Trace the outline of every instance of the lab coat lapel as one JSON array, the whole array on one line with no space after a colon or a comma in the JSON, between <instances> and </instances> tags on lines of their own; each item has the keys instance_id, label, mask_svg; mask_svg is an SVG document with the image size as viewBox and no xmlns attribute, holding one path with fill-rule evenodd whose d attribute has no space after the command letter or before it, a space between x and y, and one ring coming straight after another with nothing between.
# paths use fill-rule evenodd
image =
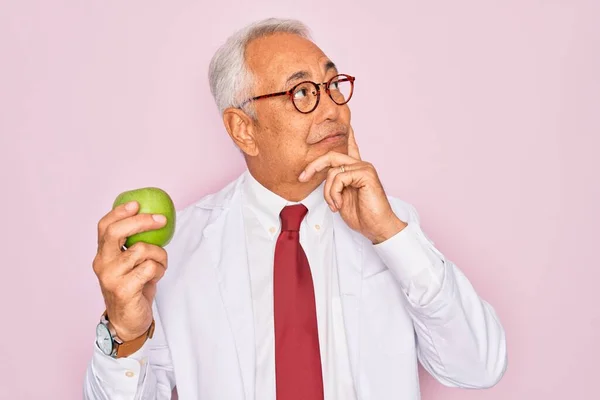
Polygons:
<instances>
[{"instance_id":1,"label":"lab coat lapel","mask_svg":"<svg viewBox=\"0 0 600 400\"><path fill-rule=\"evenodd\" d=\"M244 387L246 400L254 399L255 377L255 352L254 323L250 282L242 211L241 192L241 185L238 185L232 198L220 217L216 222L205 230L206 248L211 249L212 264L217 275L221 297L226 309L231 330L234 337L238 356L240 373Z\"/></svg>"}]
</instances>

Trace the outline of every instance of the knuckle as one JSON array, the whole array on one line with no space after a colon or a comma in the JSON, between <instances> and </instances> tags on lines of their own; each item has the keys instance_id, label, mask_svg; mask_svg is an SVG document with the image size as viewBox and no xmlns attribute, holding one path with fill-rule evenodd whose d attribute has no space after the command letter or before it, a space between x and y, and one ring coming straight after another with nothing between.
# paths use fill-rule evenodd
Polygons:
<instances>
[{"instance_id":1,"label":"knuckle","mask_svg":"<svg viewBox=\"0 0 600 400\"><path fill-rule=\"evenodd\" d=\"M92 263L92 268L95 274L99 277L100 274L103 268L102 267L102 263L99 255L96 255Z\"/></svg>"},{"instance_id":2,"label":"knuckle","mask_svg":"<svg viewBox=\"0 0 600 400\"><path fill-rule=\"evenodd\" d=\"M106 287L110 287L114 279L114 273L115 267L114 263L107 263L102 261L94 262L94 269L98 278L98 279L102 286Z\"/></svg>"},{"instance_id":3,"label":"knuckle","mask_svg":"<svg viewBox=\"0 0 600 400\"><path fill-rule=\"evenodd\" d=\"M168 255L167 251L163 248L160 248L161 259L164 260L164 266L166 267L168 263Z\"/></svg>"},{"instance_id":4,"label":"knuckle","mask_svg":"<svg viewBox=\"0 0 600 400\"><path fill-rule=\"evenodd\" d=\"M156 273L158 269L158 264L155 262L150 260L146 262L145 262L143 266L140 267L138 272L139 276L145 280L147 280L153 277Z\"/></svg>"},{"instance_id":5,"label":"knuckle","mask_svg":"<svg viewBox=\"0 0 600 400\"><path fill-rule=\"evenodd\" d=\"M135 269L138 269L140 273L141 272L146 273L146 271L151 270L153 267L154 261L152 260L147 260L142 263Z\"/></svg>"},{"instance_id":6,"label":"knuckle","mask_svg":"<svg viewBox=\"0 0 600 400\"><path fill-rule=\"evenodd\" d=\"M100 250L102 249L98 249L98 250L94 256L92 263L94 270L98 270L102 269L107 261L101 251Z\"/></svg>"},{"instance_id":7,"label":"knuckle","mask_svg":"<svg viewBox=\"0 0 600 400\"><path fill-rule=\"evenodd\" d=\"M128 249L130 251L133 253L140 254L140 255L148 252L149 250L149 246L147 243L143 242L137 242Z\"/></svg>"},{"instance_id":8,"label":"knuckle","mask_svg":"<svg viewBox=\"0 0 600 400\"><path fill-rule=\"evenodd\" d=\"M115 225L111 224L112 225L108 225L104 231L104 237L107 238L111 239L115 239L117 235L117 231L116 230Z\"/></svg>"},{"instance_id":9,"label":"knuckle","mask_svg":"<svg viewBox=\"0 0 600 400\"><path fill-rule=\"evenodd\" d=\"M112 272L115 268L114 261L110 262L102 257L100 254L97 254L92 263L92 267L94 272L98 278L99 281L103 284L107 283L111 278L113 274Z\"/></svg>"},{"instance_id":10,"label":"knuckle","mask_svg":"<svg viewBox=\"0 0 600 400\"><path fill-rule=\"evenodd\" d=\"M99 236L105 231L107 227L107 223L105 219L104 218L100 220L99 221L97 225Z\"/></svg>"},{"instance_id":11,"label":"knuckle","mask_svg":"<svg viewBox=\"0 0 600 400\"><path fill-rule=\"evenodd\" d=\"M157 262L153 260L149 260L148 263L147 269L149 272L149 273L153 275L155 273L160 269L160 264Z\"/></svg>"}]
</instances>

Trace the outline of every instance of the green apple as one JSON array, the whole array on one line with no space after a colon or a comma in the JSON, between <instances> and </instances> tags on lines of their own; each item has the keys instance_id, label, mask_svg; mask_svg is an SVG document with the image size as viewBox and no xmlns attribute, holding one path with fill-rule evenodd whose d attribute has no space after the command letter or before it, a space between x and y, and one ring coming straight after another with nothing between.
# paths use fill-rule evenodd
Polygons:
<instances>
[{"instance_id":1,"label":"green apple","mask_svg":"<svg viewBox=\"0 0 600 400\"><path fill-rule=\"evenodd\" d=\"M161 214L166 217L167 223L162 228L143 232L135 234L127 238L125 245L128 248L138 242L144 242L162 247L168 244L174 235L176 220L176 212L174 204L170 196L164 190L153 187L147 187L124 192L117 196L113 204L113 209L122 204L132 201L138 202L139 206L138 213Z\"/></svg>"}]
</instances>

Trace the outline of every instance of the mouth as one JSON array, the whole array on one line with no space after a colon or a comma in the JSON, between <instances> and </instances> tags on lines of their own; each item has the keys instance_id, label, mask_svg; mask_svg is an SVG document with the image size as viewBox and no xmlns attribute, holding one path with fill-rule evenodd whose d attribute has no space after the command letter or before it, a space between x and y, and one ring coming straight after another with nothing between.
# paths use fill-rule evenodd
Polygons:
<instances>
[{"instance_id":1,"label":"mouth","mask_svg":"<svg viewBox=\"0 0 600 400\"><path fill-rule=\"evenodd\" d=\"M327 143L331 143L339 141L345 140L348 134L342 131L337 131L329 134L318 140L315 144Z\"/></svg>"}]
</instances>

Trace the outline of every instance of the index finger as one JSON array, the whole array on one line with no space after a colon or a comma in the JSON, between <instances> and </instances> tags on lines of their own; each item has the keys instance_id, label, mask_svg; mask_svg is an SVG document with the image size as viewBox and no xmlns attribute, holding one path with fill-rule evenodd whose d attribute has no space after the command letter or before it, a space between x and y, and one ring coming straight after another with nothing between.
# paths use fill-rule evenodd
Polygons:
<instances>
[{"instance_id":1,"label":"index finger","mask_svg":"<svg viewBox=\"0 0 600 400\"><path fill-rule=\"evenodd\" d=\"M348 155L358 160L361 160L359 149L356 141L354 131L351 125L349 126L348 135Z\"/></svg>"},{"instance_id":2,"label":"index finger","mask_svg":"<svg viewBox=\"0 0 600 400\"><path fill-rule=\"evenodd\" d=\"M166 224L167 220L165 216L160 214L155 214L142 213L114 222L107 227L103 236L99 237L99 253L114 256L120 254L123 246L129 236L146 231L155 230L161 228Z\"/></svg>"},{"instance_id":3,"label":"index finger","mask_svg":"<svg viewBox=\"0 0 600 400\"><path fill-rule=\"evenodd\" d=\"M298 179L303 182L308 180L316 173L322 171L327 168L332 167L337 167L343 165L348 165L356 163L358 160L348 155L332 151L316 159L307 165L302 173Z\"/></svg>"},{"instance_id":4,"label":"index finger","mask_svg":"<svg viewBox=\"0 0 600 400\"><path fill-rule=\"evenodd\" d=\"M108 226L116 222L136 214L139 208L139 204L135 201L132 201L127 203L119 205L106 214L99 220L98 225L98 237L99 239L105 235L106 230Z\"/></svg>"}]
</instances>

